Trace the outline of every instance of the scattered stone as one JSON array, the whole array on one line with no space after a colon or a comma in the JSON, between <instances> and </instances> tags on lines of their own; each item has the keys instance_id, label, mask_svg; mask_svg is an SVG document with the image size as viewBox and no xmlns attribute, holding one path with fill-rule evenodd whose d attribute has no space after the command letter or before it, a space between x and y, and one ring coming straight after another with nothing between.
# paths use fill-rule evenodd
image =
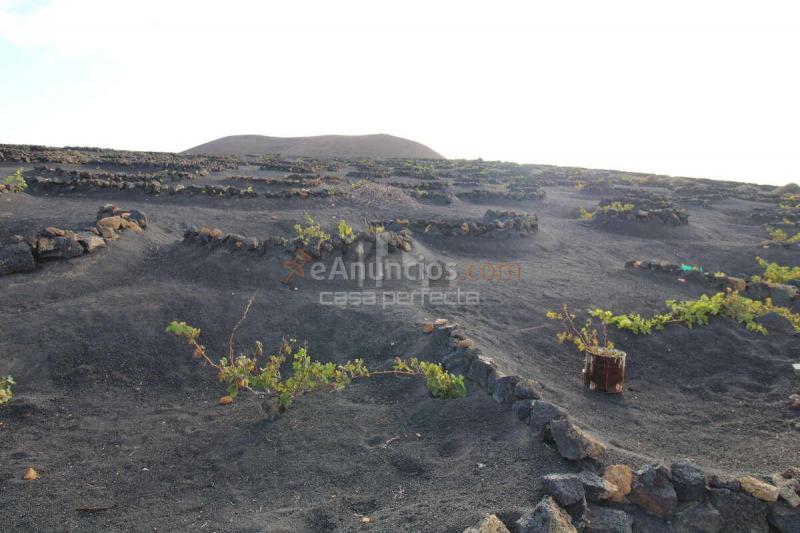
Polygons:
<instances>
[{"instance_id":1,"label":"scattered stone","mask_svg":"<svg viewBox=\"0 0 800 533\"><path fill-rule=\"evenodd\" d=\"M118 238L117 234L111 227L105 226L97 226L97 228L103 238L107 240L117 240Z\"/></svg>"},{"instance_id":2,"label":"scattered stone","mask_svg":"<svg viewBox=\"0 0 800 533\"><path fill-rule=\"evenodd\" d=\"M510 533L503 523L493 514L488 514L475 526L465 529L463 533Z\"/></svg>"},{"instance_id":3,"label":"scattered stone","mask_svg":"<svg viewBox=\"0 0 800 533\"><path fill-rule=\"evenodd\" d=\"M773 482L779 491L779 497L786 502L792 507L800 507L800 479L789 476L778 474L772 475Z\"/></svg>"},{"instance_id":4,"label":"scattered stone","mask_svg":"<svg viewBox=\"0 0 800 533\"><path fill-rule=\"evenodd\" d=\"M734 492L738 492L741 488L741 485L738 480L732 478L722 477L715 474L710 476L708 483L709 487L713 488L724 489Z\"/></svg>"},{"instance_id":5,"label":"scattered stone","mask_svg":"<svg viewBox=\"0 0 800 533\"><path fill-rule=\"evenodd\" d=\"M56 260L71 259L80 256L84 254L84 249L78 241L77 235L71 232L65 236L52 237L48 236L40 236L36 241L36 256L38 260Z\"/></svg>"},{"instance_id":6,"label":"scattered stone","mask_svg":"<svg viewBox=\"0 0 800 533\"><path fill-rule=\"evenodd\" d=\"M790 403L790 407L793 409L800 409L800 394L791 394L788 399Z\"/></svg>"},{"instance_id":7,"label":"scattered stone","mask_svg":"<svg viewBox=\"0 0 800 533\"><path fill-rule=\"evenodd\" d=\"M519 376L505 376L500 374L496 369L487 379L487 388L496 402L506 405L511 405L513 402L513 392L516 385L519 380Z\"/></svg>"},{"instance_id":8,"label":"scattered stone","mask_svg":"<svg viewBox=\"0 0 800 533\"><path fill-rule=\"evenodd\" d=\"M783 502L776 502L769 505L768 521L781 533L795 533L800 532L800 509L792 507Z\"/></svg>"},{"instance_id":9,"label":"scattered stone","mask_svg":"<svg viewBox=\"0 0 800 533\"><path fill-rule=\"evenodd\" d=\"M576 474L552 474L541 477L542 489L545 494L553 497L560 506L567 508L575 504L582 503L585 505L585 493L582 481Z\"/></svg>"},{"instance_id":10,"label":"scattered stone","mask_svg":"<svg viewBox=\"0 0 800 533\"><path fill-rule=\"evenodd\" d=\"M149 220L146 214L136 209L134 209L122 215L127 218L136 223L141 229L146 230L149 223Z\"/></svg>"},{"instance_id":11,"label":"scattered stone","mask_svg":"<svg viewBox=\"0 0 800 533\"><path fill-rule=\"evenodd\" d=\"M705 486L705 474L700 468L688 463L673 463L671 466L672 483L677 494L678 500L682 502L693 501L703 501Z\"/></svg>"},{"instance_id":12,"label":"scattered stone","mask_svg":"<svg viewBox=\"0 0 800 533\"><path fill-rule=\"evenodd\" d=\"M618 489L616 485L599 476L592 471L586 470L578 475L583 485L587 501L594 502L609 500Z\"/></svg>"},{"instance_id":13,"label":"scattered stone","mask_svg":"<svg viewBox=\"0 0 800 533\"><path fill-rule=\"evenodd\" d=\"M470 360L467 356L465 351L461 350L454 350L442 358L442 363L449 372L462 375L467 372Z\"/></svg>"},{"instance_id":14,"label":"scattered stone","mask_svg":"<svg viewBox=\"0 0 800 533\"><path fill-rule=\"evenodd\" d=\"M515 400L527 400L540 399L540 395L537 389L536 383L533 380L521 377L514 387L513 395Z\"/></svg>"},{"instance_id":15,"label":"scattered stone","mask_svg":"<svg viewBox=\"0 0 800 533\"><path fill-rule=\"evenodd\" d=\"M119 216L111 216L102 218L97 221L97 227L108 227L114 230L118 230L122 228L124 224L124 220Z\"/></svg>"},{"instance_id":16,"label":"scattered stone","mask_svg":"<svg viewBox=\"0 0 800 533\"><path fill-rule=\"evenodd\" d=\"M623 464L609 465L604 471L603 478L615 486L616 490L612 492L609 499L614 502L622 502L628 494L630 494L632 489L633 473L629 466Z\"/></svg>"},{"instance_id":17,"label":"scattered stone","mask_svg":"<svg viewBox=\"0 0 800 533\"><path fill-rule=\"evenodd\" d=\"M551 438L550 425L552 421L567 418L567 413L563 408L554 404L541 400L536 400L532 402L529 422L529 426L534 436L542 440L547 440Z\"/></svg>"},{"instance_id":18,"label":"scattered stone","mask_svg":"<svg viewBox=\"0 0 800 533\"><path fill-rule=\"evenodd\" d=\"M24 242L18 242L0 246L0 276L16 273L29 272L35 270L35 260L30 246Z\"/></svg>"},{"instance_id":19,"label":"scattered stone","mask_svg":"<svg viewBox=\"0 0 800 533\"><path fill-rule=\"evenodd\" d=\"M48 227L42 232L44 233L54 237L65 236L66 233L65 230L53 227Z\"/></svg>"},{"instance_id":20,"label":"scattered stone","mask_svg":"<svg viewBox=\"0 0 800 533\"><path fill-rule=\"evenodd\" d=\"M467 377L481 386L485 388L486 386L489 375L496 367L492 359L484 356L479 356L474 359L470 365Z\"/></svg>"},{"instance_id":21,"label":"scattered stone","mask_svg":"<svg viewBox=\"0 0 800 533\"><path fill-rule=\"evenodd\" d=\"M772 502L777 501L779 494L778 488L772 485L757 479L751 476L741 476L739 480L742 490L763 501Z\"/></svg>"},{"instance_id":22,"label":"scattered stone","mask_svg":"<svg viewBox=\"0 0 800 533\"><path fill-rule=\"evenodd\" d=\"M588 509L581 521L581 531L585 533L631 533L633 524L632 520L628 514L621 510L595 506Z\"/></svg>"},{"instance_id":23,"label":"scattered stone","mask_svg":"<svg viewBox=\"0 0 800 533\"><path fill-rule=\"evenodd\" d=\"M735 492L725 489L710 488L708 492L710 502L720 513L723 523L723 532L728 533L768 533L767 517L768 507L766 503L755 498L747 493Z\"/></svg>"},{"instance_id":24,"label":"scattered stone","mask_svg":"<svg viewBox=\"0 0 800 533\"><path fill-rule=\"evenodd\" d=\"M100 248L106 247L106 241L102 238L98 236L91 232L80 232L77 234L79 243L83 246L85 253L91 253L95 251Z\"/></svg>"},{"instance_id":25,"label":"scattered stone","mask_svg":"<svg viewBox=\"0 0 800 533\"><path fill-rule=\"evenodd\" d=\"M607 446L594 436L572 424L569 420L563 419L550 421L550 432L558 450L562 457L572 460L579 460L589 457L596 460L602 456Z\"/></svg>"},{"instance_id":26,"label":"scattered stone","mask_svg":"<svg viewBox=\"0 0 800 533\"><path fill-rule=\"evenodd\" d=\"M512 405L512 410L518 419L527 423L531 414L532 404L532 400L516 400Z\"/></svg>"},{"instance_id":27,"label":"scattered stone","mask_svg":"<svg viewBox=\"0 0 800 533\"><path fill-rule=\"evenodd\" d=\"M648 512L657 516L665 517L671 515L677 506L677 494L670 480L670 473L664 466L652 465L636 472L636 476L633 481L629 500Z\"/></svg>"},{"instance_id":28,"label":"scattered stone","mask_svg":"<svg viewBox=\"0 0 800 533\"><path fill-rule=\"evenodd\" d=\"M550 497L546 495L537 505L533 512L522 516L516 523L516 533L577 533L577 531L571 522L570 516L558 506L556 502Z\"/></svg>"},{"instance_id":29,"label":"scattered stone","mask_svg":"<svg viewBox=\"0 0 800 533\"><path fill-rule=\"evenodd\" d=\"M672 520L672 531L675 533L718 533L722 530L723 522L720 512L710 505L701 503L699 504L692 504L679 510L674 516Z\"/></svg>"}]
</instances>

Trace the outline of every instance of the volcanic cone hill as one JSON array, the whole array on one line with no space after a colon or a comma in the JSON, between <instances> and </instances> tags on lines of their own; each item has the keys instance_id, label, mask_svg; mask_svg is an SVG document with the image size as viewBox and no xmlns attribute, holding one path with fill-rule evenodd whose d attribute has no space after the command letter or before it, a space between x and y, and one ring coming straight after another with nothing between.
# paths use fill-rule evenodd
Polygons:
<instances>
[{"instance_id":1,"label":"volcanic cone hill","mask_svg":"<svg viewBox=\"0 0 800 533\"><path fill-rule=\"evenodd\" d=\"M328 135L304 137L274 137L258 135L237 135L224 137L186 150L184 154L230 155L255 155L278 154L286 156L337 157L353 158L362 157L382 159L392 158L443 159L441 154L418 142L385 134L372 134L370 135Z\"/></svg>"}]
</instances>

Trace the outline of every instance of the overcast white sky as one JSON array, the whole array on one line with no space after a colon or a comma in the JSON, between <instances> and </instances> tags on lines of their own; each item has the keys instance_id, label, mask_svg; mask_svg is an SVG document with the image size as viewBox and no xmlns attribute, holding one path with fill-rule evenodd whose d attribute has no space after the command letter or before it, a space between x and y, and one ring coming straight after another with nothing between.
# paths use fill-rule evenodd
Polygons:
<instances>
[{"instance_id":1,"label":"overcast white sky","mask_svg":"<svg viewBox=\"0 0 800 533\"><path fill-rule=\"evenodd\" d=\"M656 2L632 1L348 1L214 2L74 0L32 1L0 0L0 142L178 151L225 135L251 133L280 136L388 133L417 140L448 156L658 172L779 184L800 180L800 10L790 2L684 1Z\"/></svg>"}]
</instances>

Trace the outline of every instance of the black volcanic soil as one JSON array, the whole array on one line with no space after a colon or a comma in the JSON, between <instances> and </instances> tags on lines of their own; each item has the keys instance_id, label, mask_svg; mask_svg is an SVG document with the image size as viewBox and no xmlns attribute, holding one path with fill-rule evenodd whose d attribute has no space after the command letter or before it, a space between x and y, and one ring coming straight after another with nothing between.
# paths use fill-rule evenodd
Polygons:
<instances>
[{"instance_id":1,"label":"black volcanic soil","mask_svg":"<svg viewBox=\"0 0 800 533\"><path fill-rule=\"evenodd\" d=\"M788 364L797 358L798 338L786 334L756 335L723 318L696 330L677 327L640 339L612 331L615 342L629 353L627 391L616 398L586 391L580 382L581 356L554 341L557 325L545 319L545 312L565 302L578 309L599 306L621 311L657 312L667 298L697 297L702 289L664 274L624 270L625 259L660 259L697 264L733 275L757 273L756 254L785 263L797 262L790 250L757 248L764 229L746 221L754 202L726 199L709 208L689 207L690 225L676 228L648 225L597 229L576 221L576 209L597 202L575 190L548 186L546 201L485 205L457 201L450 206L360 207L343 200L281 200L151 196L135 193L93 193L44 196L0 195L0 238L52 226L68 228L89 224L104 203L145 210L152 222L144 235L126 234L96 255L45 265L34 273L0 277L0 373L16 376L15 400L0 409L0 530L15 531L461 531L489 511L510 518L533 507L540 496L536 480L542 474L575 469L530 435L514 416L474 386L465 400L434 401L419 381L383 378L357 383L345 392L303 397L279 420L267 421L257 398L244 396L231 406L217 406L222 390L211 371L192 360L186 348L162 331L170 319L186 320L202 329L205 345L220 352L248 297L256 293L256 303L237 337L242 347L260 338L273 349L283 336L307 340L314 357L338 361L361 356L373 367L387 366L395 355L441 358L445 337L420 333L422 321L442 316L458 322L501 367L539 381L547 398L565 406L582 425L593 428L618 449L640 460L689 458L709 470L768 474L798 463L800 435L787 424L797 418L784 401L798 386ZM416 235L416 251L430 260L454 261L462 274L469 264L519 262L521 281L460 282L462 288L480 291L481 305L449 308L426 305L342 308L319 305L318 292L348 288L341 282L304 279L289 287L282 285L284 257L224 253L180 244L183 231L191 223L258 237L287 234L307 209L330 229L340 217L358 226L366 218L481 217L489 206L524 210L539 215L539 233L530 238L503 240ZM42 474L34 483L20 480L29 465Z\"/></svg>"}]
</instances>

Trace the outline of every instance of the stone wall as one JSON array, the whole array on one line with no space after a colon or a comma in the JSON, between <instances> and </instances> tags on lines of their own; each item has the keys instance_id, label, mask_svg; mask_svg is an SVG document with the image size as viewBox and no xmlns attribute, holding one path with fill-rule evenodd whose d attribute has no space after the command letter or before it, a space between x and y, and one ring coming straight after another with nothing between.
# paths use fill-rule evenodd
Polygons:
<instances>
[{"instance_id":1,"label":"stone wall","mask_svg":"<svg viewBox=\"0 0 800 533\"><path fill-rule=\"evenodd\" d=\"M574 462L581 472L545 475L540 482L546 496L532 511L523 515L516 523L516 531L525 533L552 532L614 532L649 531L654 530L678 533L766 532L800 533L800 468L796 467L767 477L743 475L726 477L707 473L695 465L685 462L677 462L670 465L652 464L636 470L625 464L608 463L608 445L598 436L578 425L564 408L542 398L542 391L535 381L503 372L493 360L485 355L458 325L441 319L424 327L423 331L448 335L448 349L441 361L447 371L462 375L486 391L497 402L512 410L518 419L529 428L532 438L548 441L564 459ZM646 517L640 524L634 516L637 512Z\"/></svg>"},{"instance_id":2,"label":"stone wall","mask_svg":"<svg viewBox=\"0 0 800 533\"><path fill-rule=\"evenodd\" d=\"M705 272L698 269L684 270L681 265L671 263L667 261L649 260L644 261L630 260L625 263L626 268L637 269L671 274L685 281L701 284L718 290L733 289L744 295L754 299L762 300L770 297L775 305L789 307L800 307L800 283L792 285L774 283L763 281L751 281L717 272Z\"/></svg>"},{"instance_id":3,"label":"stone wall","mask_svg":"<svg viewBox=\"0 0 800 533\"><path fill-rule=\"evenodd\" d=\"M109 204L99 210L94 225L79 230L67 230L50 226L31 236L25 237L17 235L11 237L9 241L0 245L0 276L16 273L29 272L36 269L37 264L52 260L66 260L92 253L106 246L109 241L117 240L119 232L129 230L139 234L147 228L148 218L143 212L136 210L126 211Z\"/></svg>"},{"instance_id":4,"label":"stone wall","mask_svg":"<svg viewBox=\"0 0 800 533\"><path fill-rule=\"evenodd\" d=\"M665 197L659 195L644 193L638 193L612 198L601 199L597 208L592 214L590 221L596 224L603 224L613 221L657 222L675 226L688 224L689 216L686 210L674 207ZM613 205L632 206L626 209L619 209Z\"/></svg>"},{"instance_id":5,"label":"stone wall","mask_svg":"<svg viewBox=\"0 0 800 533\"><path fill-rule=\"evenodd\" d=\"M161 181L154 179L147 181L115 181L100 179L68 179L40 177L34 177L27 180L31 192L54 193L60 194L65 193L95 192L104 191L134 191L152 195L166 194L177 195L241 198L255 198L259 197L288 199L293 198L305 199L310 198L325 198L336 194L335 190L325 189L317 189L297 188L275 191L257 192L250 187L244 188L227 185L193 185L173 184L164 185Z\"/></svg>"},{"instance_id":6,"label":"stone wall","mask_svg":"<svg viewBox=\"0 0 800 533\"><path fill-rule=\"evenodd\" d=\"M184 243L205 246L211 249L223 249L232 252L249 252L254 254L263 255L275 250L282 252L293 253L299 249L303 250L313 257L320 257L327 253L338 251L347 252L362 243L376 243L376 234L369 232L361 232L355 235L351 241L345 241L335 234L329 240L316 240L308 243L304 243L296 237L287 237L275 236L259 238L224 232L220 229L190 226L184 234ZM385 238L390 252L401 250L409 253L413 248L413 241L410 233L406 230L382 232L381 238Z\"/></svg>"},{"instance_id":7,"label":"stone wall","mask_svg":"<svg viewBox=\"0 0 800 533\"><path fill-rule=\"evenodd\" d=\"M475 202L488 202L501 200L522 201L536 201L543 200L546 196L545 191L537 189L521 190L496 191L483 189L475 189L471 191L459 193L456 195L459 199Z\"/></svg>"},{"instance_id":8,"label":"stone wall","mask_svg":"<svg viewBox=\"0 0 800 533\"><path fill-rule=\"evenodd\" d=\"M481 236L504 237L528 236L538 231L538 220L536 215L521 212L493 210L486 211L483 219L453 221L396 219L392 221L375 221L370 224L374 226L382 226L392 231L399 231L405 229L409 229L415 232L432 235L453 236Z\"/></svg>"}]
</instances>

